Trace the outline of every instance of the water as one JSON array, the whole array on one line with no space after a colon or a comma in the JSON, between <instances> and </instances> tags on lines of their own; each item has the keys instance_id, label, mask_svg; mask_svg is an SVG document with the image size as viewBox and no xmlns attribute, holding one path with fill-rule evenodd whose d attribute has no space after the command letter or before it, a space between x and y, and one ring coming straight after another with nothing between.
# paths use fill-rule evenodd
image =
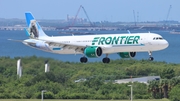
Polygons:
<instances>
[{"instance_id":1,"label":"water","mask_svg":"<svg viewBox=\"0 0 180 101\"><path fill-rule=\"evenodd\" d=\"M79 62L80 57L82 57L83 56L79 54L77 55L67 55L50 53L46 52L31 48L25 45L20 42L16 42L7 40L7 39L11 39L22 40L27 39L27 36L26 36L24 31L0 31L0 56L9 56L13 58L14 57L18 57L31 56L35 55L39 57L47 57L52 58L63 61L78 62ZM180 49L179 45L180 43L180 34L170 34L169 32L165 31L152 31L159 34L163 36L169 43L169 47L164 50L158 51L153 52L152 55L153 56L155 61L164 61L168 63L180 63L179 57ZM137 59L139 60L144 59L148 59L149 57L148 52L140 52L142 53L137 53L136 57L133 59ZM106 56L104 55L98 58L90 58L87 60L91 62L98 61L102 61L102 58ZM46 31L47 34L55 36L56 35L65 35L63 34L59 34L58 31ZM110 54L109 57L111 60L120 59L120 57L116 54ZM113 31L111 33L121 33L123 32ZM110 33L106 31L102 33ZM72 35L70 34L65 34L68 35ZM125 33L127 33L126 31Z\"/></svg>"}]
</instances>

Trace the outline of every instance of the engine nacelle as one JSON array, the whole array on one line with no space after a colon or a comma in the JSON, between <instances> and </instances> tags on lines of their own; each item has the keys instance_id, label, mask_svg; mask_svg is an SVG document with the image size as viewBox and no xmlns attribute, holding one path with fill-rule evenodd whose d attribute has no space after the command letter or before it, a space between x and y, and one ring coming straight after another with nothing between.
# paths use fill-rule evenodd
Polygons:
<instances>
[{"instance_id":1,"label":"engine nacelle","mask_svg":"<svg viewBox=\"0 0 180 101\"><path fill-rule=\"evenodd\" d=\"M49 45L43 41L36 41L36 44L29 44L30 46L38 49L46 51L50 51Z\"/></svg>"},{"instance_id":2,"label":"engine nacelle","mask_svg":"<svg viewBox=\"0 0 180 101\"><path fill-rule=\"evenodd\" d=\"M121 58L132 58L136 56L136 52L122 52L118 53Z\"/></svg>"},{"instance_id":3,"label":"engine nacelle","mask_svg":"<svg viewBox=\"0 0 180 101\"><path fill-rule=\"evenodd\" d=\"M97 46L88 46L90 47L86 47L84 50L84 54L88 57L89 57L93 58L98 57L102 55L102 48Z\"/></svg>"}]
</instances>

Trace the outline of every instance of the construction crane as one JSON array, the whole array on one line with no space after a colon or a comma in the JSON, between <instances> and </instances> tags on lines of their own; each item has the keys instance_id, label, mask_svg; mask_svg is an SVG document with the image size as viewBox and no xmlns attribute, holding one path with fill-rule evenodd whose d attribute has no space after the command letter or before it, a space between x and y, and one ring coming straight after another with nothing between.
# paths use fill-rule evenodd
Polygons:
<instances>
[{"instance_id":1,"label":"construction crane","mask_svg":"<svg viewBox=\"0 0 180 101\"><path fill-rule=\"evenodd\" d=\"M139 12L137 12L137 24L139 21Z\"/></svg>"},{"instance_id":2,"label":"construction crane","mask_svg":"<svg viewBox=\"0 0 180 101\"><path fill-rule=\"evenodd\" d=\"M167 15L166 20L167 21L171 10L172 6L170 5Z\"/></svg>"},{"instance_id":3,"label":"construction crane","mask_svg":"<svg viewBox=\"0 0 180 101\"><path fill-rule=\"evenodd\" d=\"M88 16L86 11L83 6L81 6L84 11L85 15L86 13L86 18L87 16L89 23L90 21L91 26L95 26L94 25L90 20Z\"/></svg>"},{"instance_id":4,"label":"construction crane","mask_svg":"<svg viewBox=\"0 0 180 101\"><path fill-rule=\"evenodd\" d=\"M87 18L90 23L91 26L93 26L95 25L91 22L89 17L85 9L81 4L78 10L72 23L71 26L73 26L76 20L81 8L82 8Z\"/></svg>"},{"instance_id":5,"label":"construction crane","mask_svg":"<svg viewBox=\"0 0 180 101\"><path fill-rule=\"evenodd\" d=\"M81 4L78 10L72 23L71 26L73 26L76 20L80 10L82 6Z\"/></svg>"},{"instance_id":6,"label":"construction crane","mask_svg":"<svg viewBox=\"0 0 180 101\"><path fill-rule=\"evenodd\" d=\"M134 21L136 27L136 20L135 11L133 9Z\"/></svg>"}]
</instances>

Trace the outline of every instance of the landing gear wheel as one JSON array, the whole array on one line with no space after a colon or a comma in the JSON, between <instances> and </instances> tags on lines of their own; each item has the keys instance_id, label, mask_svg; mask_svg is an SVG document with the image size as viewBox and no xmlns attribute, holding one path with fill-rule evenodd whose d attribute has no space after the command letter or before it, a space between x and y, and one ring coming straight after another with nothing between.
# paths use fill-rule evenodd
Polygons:
<instances>
[{"instance_id":1,"label":"landing gear wheel","mask_svg":"<svg viewBox=\"0 0 180 101\"><path fill-rule=\"evenodd\" d=\"M149 57L149 60L152 61L155 59L153 57Z\"/></svg>"},{"instance_id":2,"label":"landing gear wheel","mask_svg":"<svg viewBox=\"0 0 180 101\"><path fill-rule=\"evenodd\" d=\"M81 63L85 63L89 60L85 57L81 57L80 60Z\"/></svg>"},{"instance_id":3,"label":"landing gear wheel","mask_svg":"<svg viewBox=\"0 0 180 101\"><path fill-rule=\"evenodd\" d=\"M105 63L109 63L110 61L110 59L106 57L104 58L103 58L102 62Z\"/></svg>"},{"instance_id":4,"label":"landing gear wheel","mask_svg":"<svg viewBox=\"0 0 180 101\"><path fill-rule=\"evenodd\" d=\"M150 51L148 52L150 57L149 58L150 61L153 61L154 59L152 56L152 51Z\"/></svg>"}]
</instances>

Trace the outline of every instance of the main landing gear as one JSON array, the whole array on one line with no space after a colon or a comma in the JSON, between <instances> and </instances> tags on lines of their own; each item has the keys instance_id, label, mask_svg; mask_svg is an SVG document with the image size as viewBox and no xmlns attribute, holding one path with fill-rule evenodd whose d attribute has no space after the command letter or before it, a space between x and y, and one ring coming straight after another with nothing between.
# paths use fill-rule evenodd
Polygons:
<instances>
[{"instance_id":1,"label":"main landing gear","mask_svg":"<svg viewBox=\"0 0 180 101\"><path fill-rule=\"evenodd\" d=\"M80 62L83 63L85 63L89 60L84 56L80 58Z\"/></svg>"},{"instance_id":2,"label":"main landing gear","mask_svg":"<svg viewBox=\"0 0 180 101\"><path fill-rule=\"evenodd\" d=\"M150 61L153 61L154 59L152 56L152 51L150 51L148 52L150 57L149 58Z\"/></svg>"},{"instance_id":3,"label":"main landing gear","mask_svg":"<svg viewBox=\"0 0 180 101\"><path fill-rule=\"evenodd\" d=\"M102 62L105 63L109 63L110 61L109 57L108 59L108 54L106 54L106 57L102 59Z\"/></svg>"},{"instance_id":4,"label":"main landing gear","mask_svg":"<svg viewBox=\"0 0 180 101\"><path fill-rule=\"evenodd\" d=\"M105 63L109 63L110 61L110 60L107 56L109 55L107 54L106 53L106 57L102 59L102 62ZM83 63L85 63L89 60L84 56L80 58L80 62Z\"/></svg>"}]
</instances>

